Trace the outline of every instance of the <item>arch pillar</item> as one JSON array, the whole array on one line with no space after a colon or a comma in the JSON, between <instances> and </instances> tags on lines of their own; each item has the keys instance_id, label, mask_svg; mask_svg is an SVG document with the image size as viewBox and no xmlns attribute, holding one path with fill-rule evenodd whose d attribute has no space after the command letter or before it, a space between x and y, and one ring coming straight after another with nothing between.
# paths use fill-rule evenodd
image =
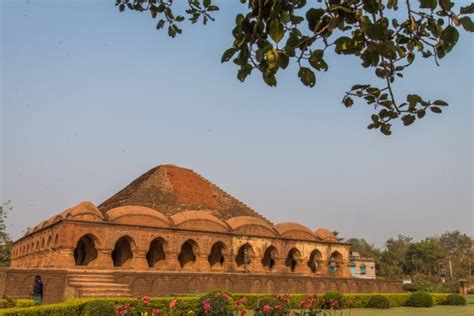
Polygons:
<instances>
[{"instance_id":1,"label":"arch pillar","mask_svg":"<svg viewBox=\"0 0 474 316\"><path fill-rule=\"evenodd\" d=\"M273 270L272 273L274 272L277 273L286 273L288 270L288 268L285 263L285 259L280 257L276 257L278 258L275 258L275 265Z\"/></svg>"},{"instance_id":2,"label":"arch pillar","mask_svg":"<svg viewBox=\"0 0 474 316\"><path fill-rule=\"evenodd\" d=\"M113 268L112 253L113 249L97 249L97 256L95 260L93 260L90 264L91 267L102 268Z\"/></svg>"},{"instance_id":3,"label":"arch pillar","mask_svg":"<svg viewBox=\"0 0 474 316\"><path fill-rule=\"evenodd\" d=\"M133 251L133 256L130 260L130 267L131 265L134 269L141 270L145 270L149 269L148 263L146 257L147 251L145 250L137 250Z\"/></svg>"},{"instance_id":4,"label":"arch pillar","mask_svg":"<svg viewBox=\"0 0 474 316\"><path fill-rule=\"evenodd\" d=\"M194 263L195 268L199 271L211 271L210 264L209 266L208 255L196 254L196 260Z\"/></svg>"},{"instance_id":5,"label":"arch pillar","mask_svg":"<svg viewBox=\"0 0 474 316\"><path fill-rule=\"evenodd\" d=\"M164 262L165 260L164 269L167 270L172 270L176 271L181 269L180 263L178 257L180 252L178 251L169 251L165 253L166 256Z\"/></svg>"},{"instance_id":6,"label":"arch pillar","mask_svg":"<svg viewBox=\"0 0 474 316\"><path fill-rule=\"evenodd\" d=\"M55 258L54 267L59 267L70 268L75 266L74 253L74 248L59 248L61 249L57 249Z\"/></svg>"}]
</instances>

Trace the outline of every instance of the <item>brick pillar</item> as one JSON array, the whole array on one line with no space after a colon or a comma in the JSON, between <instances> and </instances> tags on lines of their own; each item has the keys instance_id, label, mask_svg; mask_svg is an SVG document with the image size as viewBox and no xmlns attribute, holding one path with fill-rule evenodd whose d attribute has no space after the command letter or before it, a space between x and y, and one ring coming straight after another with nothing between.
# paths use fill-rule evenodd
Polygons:
<instances>
[{"instance_id":1,"label":"brick pillar","mask_svg":"<svg viewBox=\"0 0 474 316\"><path fill-rule=\"evenodd\" d=\"M61 248L56 250L56 253L54 263L54 267L68 268L75 267L74 252L74 248Z\"/></svg>"},{"instance_id":2,"label":"brick pillar","mask_svg":"<svg viewBox=\"0 0 474 316\"><path fill-rule=\"evenodd\" d=\"M204 272L209 271L211 270L207 255L198 255L200 256L196 256L196 260L194 263L194 265L197 270L198 271L202 271Z\"/></svg>"},{"instance_id":3,"label":"brick pillar","mask_svg":"<svg viewBox=\"0 0 474 316\"><path fill-rule=\"evenodd\" d=\"M328 265L328 261L324 260L322 260L319 262L320 264L318 268L320 274L327 275L329 274Z\"/></svg>"},{"instance_id":4,"label":"brick pillar","mask_svg":"<svg viewBox=\"0 0 474 316\"><path fill-rule=\"evenodd\" d=\"M232 255L224 255L224 259L223 270L226 272L232 272L237 271L237 265L235 261L235 257Z\"/></svg>"},{"instance_id":5,"label":"brick pillar","mask_svg":"<svg viewBox=\"0 0 474 316\"><path fill-rule=\"evenodd\" d=\"M272 272L279 273L286 273L288 272L288 268L285 264L285 259L283 258L276 258L275 261L275 265L272 270Z\"/></svg>"},{"instance_id":6,"label":"brick pillar","mask_svg":"<svg viewBox=\"0 0 474 316\"><path fill-rule=\"evenodd\" d=\"M178 259L178 252L170 251L166 253L165 264L164 262L163 269L166 270L170 270L177 271L181 269L179 260Z\"/></svg>"},{"instance_id":7,"label":"brick pillar","mask_svg":"<svg viewBox=\"0 0 474 316\"><path fill-rule=\"evenodd\" d=\"M148 263L146 259L147 250L136 250L133 252L133 256L131 259L128 263L128 266L136 270L145 270L149 269Z\"/></svg>"},{"instance_id":8,"label":"brick pillar","mask_svg":"<svg viewBox=\"0 0 474 316\"><path fill-rule=\"evenodd\" d=\"M111 269L113 268L113 264L112 257L111 255L113 250L111 249L98 249L97 252L97 258L90 263L90 266L95 268L104 269Z\"/></svg>"}]
</instances>

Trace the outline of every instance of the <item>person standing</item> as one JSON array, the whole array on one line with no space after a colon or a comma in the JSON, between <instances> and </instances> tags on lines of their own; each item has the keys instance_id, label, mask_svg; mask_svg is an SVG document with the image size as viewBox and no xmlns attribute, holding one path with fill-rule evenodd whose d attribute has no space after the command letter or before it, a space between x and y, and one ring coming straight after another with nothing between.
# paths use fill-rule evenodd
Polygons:
<instances>
[{"instance_id":1,"label":"person standing","mask_svg":"<svg viewBox=\"0 0 474 316\"><path fill-rule=\"evenodd\" d=\"M36 274L34 282L32 295L34 300L37 305L39 305L42 303L43 295L43 283L40 276Z\"/></svg>"}]
</instances>

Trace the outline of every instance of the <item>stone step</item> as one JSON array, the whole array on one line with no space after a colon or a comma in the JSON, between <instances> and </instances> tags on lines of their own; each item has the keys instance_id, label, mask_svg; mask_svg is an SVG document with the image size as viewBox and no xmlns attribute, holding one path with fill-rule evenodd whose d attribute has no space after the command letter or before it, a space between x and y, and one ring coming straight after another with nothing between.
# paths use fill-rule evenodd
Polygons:
<instances>
[{"instance_id":1,"label":"stone step","mask_svg":"<svg viewBox=\"0 0 474 316\"><path fill-rule=\"evenodd\" d=\"M126 284L117 283L89 282L81 282L71 281L67 283L71 286L76 287L99 288L126 288L130 287Z\"/></svg>"},{"instance_id":2,"label":"stone step","mask_svg":"<svg viewBox=\"0 0 474 316\"><path fill-rule=\"evenodd\" d=\"M101 289L79 289L79 292L81 297L100 296L111 296L120 297L126 295L126 296L130 295L131 297L131 293L130 289L108 289L105 288Z\"/></svg>"},{"instance_id":3,"label":"stone step","mask_svg":"<svg viewBox=\"0 0 474 316\"><path fill-rule=\"evenodd\" d=\"M71 281L76 281L80 282L84 281L85 282L114 282L115 278L111 276L109 277L103 277L87 276L89 277L83 276L71 276L67 279Z\"/></svg>"}]
</instances>

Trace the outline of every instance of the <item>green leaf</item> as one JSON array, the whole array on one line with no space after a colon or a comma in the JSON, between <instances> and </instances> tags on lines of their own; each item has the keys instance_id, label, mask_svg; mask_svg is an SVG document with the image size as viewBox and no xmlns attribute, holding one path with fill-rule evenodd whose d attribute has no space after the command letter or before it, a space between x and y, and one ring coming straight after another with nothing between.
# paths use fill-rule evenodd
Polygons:
<instances>
[{"instance_id":1,"label":"green leaf","mask_svg":"<svg viewBox=\"0 0 474 316\"><path fill-rule=\"evenodd\" d=\"M407 126L411 125L416 119L417 118L413 115L409 114L408 115L404 115L401 119L402 120L404 125Z\"/></svg>"},{"instance_id":2,"label":"green leaf","mask_svg":"<svg viewBox=\"0 0 474 316\"><path fill-rule=\"evenodd\" d=\"M242 82L245 81L246 77L250 74L253 68L252 65L248 64L244 64L246 65L242 65L237 74L237 78Z\"/></svg>"},{"instance_id":3,"label":"green leaf","mask_svg":"<svg viewBox=\"0 0 474 316\"><path fill-rule=\"evenodd\" d=\"M380 130L383 134L389 136L387 135L391 135L391 125L387 123L385 123L380 126Z\"/></svg>"},{"instance_id":4,"label":"green leaf","mask_svg":"<svg viewBox=\"0 0 474 316\"><path fill-rule=\"evenodd\" d=\"M347 108L351 107L354 103L352 98L348 96L346 96L345 98L344 96L343 103Z\"/></svg>"},{"instance_id":5,"label":"green leaf","mask_svg":"<svg viewBox=\"0 0 474 316\"><path fill-rule=\"evenodd\" d=\"M461 7L460 12L460 14L470 14L474 13L474 3L471 3L470 5L463 7Z\"/></svg>"},{"instance_id":6,"label":"green leaf","mask_svg":"<svg viewBox=\"0 0 474 316\"><path fill-rule=\"evenodd\" d=\"M229 61L232 57L237 51L237 49L235 48L228 48L223 54L221 59L221 63L223 63Z\"/></svg>"},{"instance_id":7,"label":"green leaf","mask_svg":"<svg viewBox=\"0 0 474 316\"><path fill-rule=\"evenodd\" d=\"M266 84L271 87L275 87L277 84L276 78L274 74L272 73L264 73L263 76L263 78Z\"/></svg>"},{"instance_id":8,"label":"green leaf","mask_svg":"<svg viewBox=\"0 0 474 316\"><path fill-rule=\"evenodd\" d=\"M418 111L417 114L418 119L420 119L424 117L426 113L426 111L422 109Z\"/></svg>"},{"instance_id":9,"label":"green leaf","mask_svg":"<svg viewBox=\"0 0 474 316\"><path fill-rule=\"evenodd\" d=\"M279 53L278 57L278 61L279 65L282 69L286 69L289 64L289 57L284 53Z\"/></svg>"},{"instance_id":10,"label":"green leaf","mask_svg":"<svg viewBox=\"0 0 474 316\"><path fill-rule=\"evenodd\" d=\"M124 5L123 3L119 5L119 11L122 12L125 10L125 3Z\"/></svg>"},{"instance_id":11,"label":"green leaf","mask_svg":"<svg viewBox=\"0 0 474 316\"><path fill-rule=\"evenodd\" d=\"M448 103L444 102L446 101L441 100L437 100L433 102L434 105L443 106L448 106Z\"/></svg>"},{"instance_id":12,"label":"green leaf","mask_svg":"<svg viewBox=\"0 0 474 316\"><path fill-rule=\"evenodd\" d=\"M283 37L284 35L284 28L282 23L280 23L280 21L276 19L275 19L271 21L270 25L269 34L272 39L277 43L279 43Z\"/></svg>"},{"instance_id":13,"label":"green leaf","mask_svg":"<svg viewBox=\"0 0 474 316\"><path fill-rule=\"evenodd\" d=\"M313 51L308 60L311 66L316 69L320 71L321 70L327 71L328 70L328 66L326 62L325 62L323 58L324 52L323 50L316 50L314 51Z\"/></svg>"},{"instance_id":14,"label":"green leaf","mask_svg":"<svg viewBox=\"0 0 474 316\"><path fill-rule=\"evenodd\" d=\"M460 19L460 22L464 29L469 32L474 32L474 24L469 16L465 16Z\"/></svg>"},{"instance_id":15,"label":"green leaf","mask_svg":"<svg viewBox=\"0 0 474 316\"><path fill-rule=\"evenodd\" d=\"M446 42L446 52L450 52L451 50L456 44L459 38L459 33L455 27L451 25L448 25L442 32L440 38Z\"/></svg>"},{"instance_id":16,"label":"green leaf","mask_svg":"<svg viewBox=\"0 0 474 316\"><path fill-rule=\"evenodd\" d=\"M203 0L203 4L205 8L209 7L210 3L211 5L211 0Z\"/></svg>"},{"instance_id":17,"label":"green leaf","mask_svg":"<svg viewBox=\"0 0 474 316\"><path fill-rule=\"evenodd\" d=\"M420 0L420 8L427 8L433 10L436 8L437 4L437 0Z\"/></svg>"},{"instance_id":18,"label":"green leaf","mask_svg":"<svg viewBox=\"0 0 474 316\"><path fill-rule=\"evenodd\" d=\"M311 8L307 11L306 15L306 19L308 22L308 26L310 30L310 31L314 32L317 30L315 29L322 16L323 16L325 12L323 9L319 9Z\"/></svg>"},{"instance_id":19,"label":"green leaf","mask_svg":"<svg viewBox=\"0 0 474 316\"><path fill-rule=\"evenodd\" d=\"M305 86L314 87L316 82L316 78L314 72L310 69L306 67L302 67L299 69L298 76L301 81Z\"/></svg>"},{"instance_id":20,"label":"green leaf","mask_svg":"<svg viewBox=\"0 0 474 316\"><path fill-rule=\"evenodd\" d=\"M343 36L343 37L338 38L335 42L336 46L335 50L337 54L344 53L345 53L353 47L353 41L351 38Z\"/></svg>"},{"instance_id":21,"label":"green leaf","mask_svg":"<svg viewBox=\"0 0 474 316\"><path fill-rule=\"evenodd\" d=\"M431 107L430 108L433 113L442 113L442 112L441 108L437 107L433 107L435 106Z\"/></svg>"}]
</instances>

